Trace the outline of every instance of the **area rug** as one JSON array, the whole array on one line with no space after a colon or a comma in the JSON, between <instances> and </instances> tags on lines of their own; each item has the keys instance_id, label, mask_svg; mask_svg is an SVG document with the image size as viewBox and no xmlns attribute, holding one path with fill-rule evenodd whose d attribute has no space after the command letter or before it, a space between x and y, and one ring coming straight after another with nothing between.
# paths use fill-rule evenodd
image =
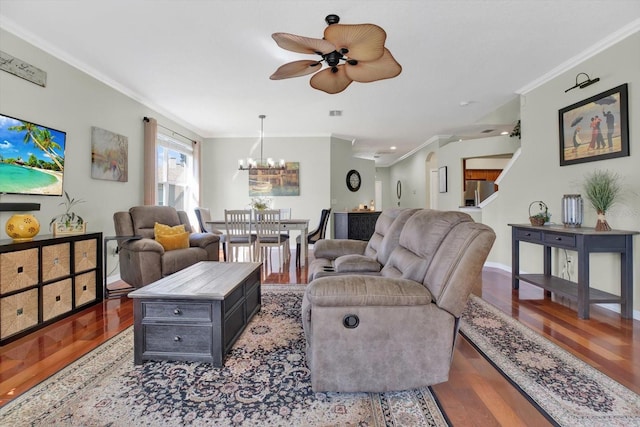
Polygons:
<instances>
[{"instance_id":1,"label":"area rug","mask_svg":"<svg viewBox=\"0 0 640 427\"><path fill-rule=\"evenodd\" d=\"M480 352L536 405L554 424L562 426L640 426L640 396L592 367L478 297L472 296L462 316L461 332Z\"/></svg>"},{"instance_id":2,"label":"area rug","mask_svg":"<svg viewBox=\"0 0 640 427\"><path fill-rule=\"evenodd\" d=\"M210 364L182 362L146 362L138 367L133 365L133 332L130 328L0 409L0 425L7 426L204 426L294 426L446 426L447 422L429 388L394 393L314 393L310 386L310 375L304 356L305 343L300 316L303 285L263 286L262 309L250 323L229 354L223 368L213 368Z\"/></svg>"}]
</instances>

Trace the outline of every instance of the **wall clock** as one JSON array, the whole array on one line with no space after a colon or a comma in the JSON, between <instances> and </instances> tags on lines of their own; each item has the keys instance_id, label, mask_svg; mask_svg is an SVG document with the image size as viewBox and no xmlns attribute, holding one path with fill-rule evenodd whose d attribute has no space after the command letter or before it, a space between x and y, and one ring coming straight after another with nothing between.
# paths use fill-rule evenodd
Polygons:
<instances>
[{"instance_id":1,"label":"wall clock","mask_svg":"<svg viewBox=\"0 0 640 427\"><path fill-rule=\"evenodd\" d=\"M358 171L354 170L351 170L347 173L346 178L346 183L347 187L350 191L354 192L358 191L361 185L361 177Z\"/></svg>"}]
</instances>

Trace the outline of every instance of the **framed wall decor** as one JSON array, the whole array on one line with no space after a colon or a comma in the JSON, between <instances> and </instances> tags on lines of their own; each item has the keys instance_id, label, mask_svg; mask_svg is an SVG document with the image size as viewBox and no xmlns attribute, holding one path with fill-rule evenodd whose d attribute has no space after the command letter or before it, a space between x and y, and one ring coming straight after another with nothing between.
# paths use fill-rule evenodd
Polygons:
<instances>
[{"instance_id":1,"label":"framed wall decor","mask_svg":"<svg viewBox=\"0 0 640 427\"><path fill-rule=\"evenodd\" d=\"M250 169L248 174L249 184L249 197L274 196L300 196L299 168L300 170L299 162L287 162L285 169L262 170L254 169Z\"/></svg>"},{"instance_id":2,"label":"framed wall decor","mask_svg":"<svg viewBox=\"0 0 640 427\"><path fill-rule=\"evenodd\" d=\"M559 110L559 134L560 166L589 162L620 157L629 156L628 121L628 92L627 83L586 99Z\"/></svg>"},{"instance_id":3,"label":"framed wall decor","mask_svg":"<svg viewBox=\"0 0 640 427\"><path fill-rule=\"evenodd\" d=\"M95 179L124 182L128 182L128 138L124 136L94 126L92 129L92 142L91 177Z\"/></svg>"},{"instance_id":4,"label":"framed wall decor","mask_svg":"<svg viewBox=\"0 0 640 427\"><path fill-rule=\"evenodd\" d=\"M448 167L444 166L438 169L438 176L439 192L442 193L446 193L447 191L447 168Z\"/></svg>"}]
</instances>

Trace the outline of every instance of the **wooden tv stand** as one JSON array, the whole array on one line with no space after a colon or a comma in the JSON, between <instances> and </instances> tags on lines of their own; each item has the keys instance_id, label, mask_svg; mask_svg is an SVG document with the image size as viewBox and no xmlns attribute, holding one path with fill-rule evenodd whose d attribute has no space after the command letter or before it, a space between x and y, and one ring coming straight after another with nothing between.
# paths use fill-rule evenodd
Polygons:
<instances>
[{"instance_id":1,"label":"wooden tv stand","mask_svg":"<svg viewBox=\"0 0 640 427\"><path fill-rule=\"evenodd\" d=\"M589 319L589 305L595 303L611 303L620 304L622 317L631 319L633 310L633 235L640 232L619 230L605 231L597 231L593 228L567 228L555 225L545 226L533 226L526 224L508 224L512 229L512 288L518 289L520 280L536 285L546 290L548 294L552 292L577 300L578 318ZM620 296L589 287L589 257L591 253L620 253ZM551 247L577 251L578 272L577 283L551 275ZM544 249L543 274L521 274L519 268L519 242L524 242L542 245Z\"/></svg>"}]
</instances>

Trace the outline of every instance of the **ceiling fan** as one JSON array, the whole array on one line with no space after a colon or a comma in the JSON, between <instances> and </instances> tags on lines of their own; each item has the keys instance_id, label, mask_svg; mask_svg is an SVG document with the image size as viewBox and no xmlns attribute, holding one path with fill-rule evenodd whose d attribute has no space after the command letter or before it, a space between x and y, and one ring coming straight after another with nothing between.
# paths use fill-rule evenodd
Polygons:
<instances>
[{"instance_id":1,"label":"ceiling fan","mask_svg":"<svg viewBox=\"0 0 640 427\"><path fill-rule=\"evenodd\" d=\"M321 55L321 60L299 60L282 65L269 78L273 80L278 80L317 73L310 79L310 85L314 88L330 94L336 94L346 89L352 81L363 82L363 83L396 77L402 71L402 67L396 61L388 49L384 47L386 32L379 26L372 24L344 25L338 23L340 19L336 14L329 14L325 20L328 25L324 32L323 39L310 38L286 33L275 33L271 36L281 48L294 52ZM322 70L324 61L328 66Z\"/></svg>"}]
</instances>

